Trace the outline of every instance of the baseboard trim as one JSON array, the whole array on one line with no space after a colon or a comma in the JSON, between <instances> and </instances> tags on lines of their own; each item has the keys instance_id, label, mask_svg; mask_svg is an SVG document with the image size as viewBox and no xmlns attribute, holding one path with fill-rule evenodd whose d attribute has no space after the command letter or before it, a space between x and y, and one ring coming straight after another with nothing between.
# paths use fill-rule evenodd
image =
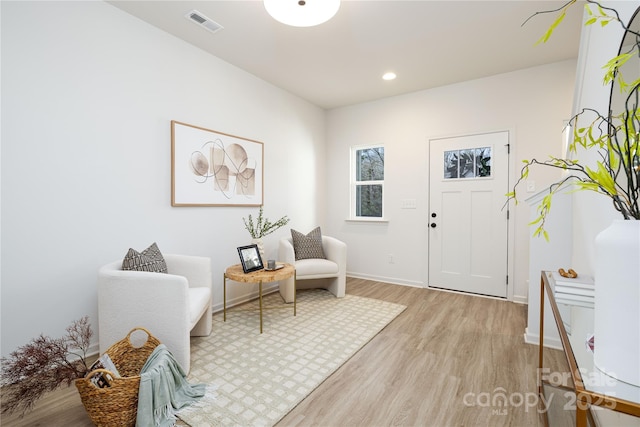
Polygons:
<instances>
[{"instance_id":1,"label":"baseboard trim","mask_svg":"<svg viewBox=\"0 0 640 427\"><path fill-rule=\"evenodd\" d=\"M515 303L527 305L528 303L528 297L526 296L517 295L513 295L513 300L511 301Z\"/></svg>"},{"instance_id":2,"label":"baseboard trim","mask_svg":"<svg viewBox=\"0 0 640 427\"><path fill-rule=\"evenodd\" d=\"M424 284L422 282L412 281L394 278L388 277L371 275L363 273L347 272L346 275L352 278L368 280L382 282L392 284L407 286L411 287L424 288Z\"/></svg>"},{"instance_id":3,"label":"baseboard trim","mask_svg":"<svg viewBox=\"0 0 640 427\"><path fill-rule=\"evenodd\" d=\"M559 338L553 338L545 337L544 339L543 346L554 349L561 350L563 349L562 344ZM535 345L539 345L540 338L539 334L533 334L529 332L528 328L525 328L524 339L525 343Z\"/></svg>"},{"instance_id":4,"label":"baseboard trim","mask_svg":"<svg viewBox=\"0 0 640 427\"><path fill-rule=\"evenodd\" d=\"M226 304L227 308L230 308L250 301L255 300L260 296L258 290L251 292L232 299L228 299ZM279 284L276 282L263 287L263 296L275 292L279 291ZM222 312L224 308L224 302L213 304L212 309L214 313Z\"/></svg>"}]
</instances>

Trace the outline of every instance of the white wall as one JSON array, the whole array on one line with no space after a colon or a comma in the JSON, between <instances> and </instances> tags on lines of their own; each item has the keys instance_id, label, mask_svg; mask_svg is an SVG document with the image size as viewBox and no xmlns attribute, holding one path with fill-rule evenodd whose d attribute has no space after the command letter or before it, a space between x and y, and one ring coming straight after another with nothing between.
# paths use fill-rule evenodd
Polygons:
<instances>
[{"instance_id":1,"label":"white wall","mask_svg":"<svg viewBox=\"0 0 640 427\"><path fill-rule=\"evenodd\" d=\"M332 205L328 213L328 231L348 243L348 272L353 275L423 287L427 279L428 239L428 142L429 138L502 130L512 131L512 165L520 169L522 159L561 154L563 121L570 117L576 64L575 59L552 64L349 107L329 111L327 117L328 163L331 167L327 179ZM385 214L389 223L357 223L345 221L349 214L349 146L361 144L385 144ZM527 226L529 213L526 203L520 203L512 212L515 223L514 254L513 300L527 302L528 242L532 230ZM542 188L559 175L557 171L543 169L532 172L531 179L536 181L537 188ZM417 210L401 209L402 199L417 199ZM388 263L388 254L394 254L395 264ZM523 201L528 196L521 187Z\"/></svg>"},{"instance_id":2,"label":"white wall","mask_svg":"<svg viewBox=\"0 0 640 427\"><path fill-rule=\"evenodd\" d=\"M606 115L609 107L610 86L603 86L603 67L609 60L617 55L624 32L617 23L612 23L603 28L599 25L587 26L583 31L579 61L581 77L576 86L576 96L574 100L574 114L585 108L593 108ZM595 238L599 232L608 227L614 219L623 219L622 215L615 210L610 198L587 191L574 193L573 202L573 264L576 271L592 275L595 258ZM640 1L602 1L603 6L615 8L618 12L622 21L626 24L640 5ZM597 158L595 152L582 152L577 155L582 163L587 163L593 167Z\"/></svg>"},{"instance_id":3,"label":"white wall","mask_svg":"<svg viewBox=\"0 0 640 427\"><path fill-rule=\"evenodd\" d=\"M175 208L170 206L171 174L170 120L176 120L260 141L265 143L265 215L272 220L289 214L292 228L307 229L323 221L325 112L103 2L0 2L2 23L2 153L1 176L2 189L1 350L3 356L41 333L58 338L72 321L88 314L95 329L97 322L96 273L100 265L123 257L130 246L142 250L155 240L163 252L211 256L214 275L214 307L222 306L222 275L225 267L238 262L236 248L251 241L241 219L258 208L217 207ZM278 237L289 232L288 226L265 239L267 254L276 255Z\"/></svg>"}]
</instances>

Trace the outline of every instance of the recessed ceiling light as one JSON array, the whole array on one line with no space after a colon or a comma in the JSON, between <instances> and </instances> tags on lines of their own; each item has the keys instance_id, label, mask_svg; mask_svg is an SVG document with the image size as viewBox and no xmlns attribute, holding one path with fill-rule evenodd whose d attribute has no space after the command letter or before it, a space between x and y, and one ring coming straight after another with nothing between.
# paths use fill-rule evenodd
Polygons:
<instances>
[{"instance_id":1,"label":"recessed ceiling light","mask_svg":"<svg viewBox=\"0 0 640 427\"><path fill-rule=\"evenodd\" d=\"M397 77L395 73L393 72L387 72L381 77L385 80L390 81L388 80L393 80Z\"/></svg>"}]
</instances>

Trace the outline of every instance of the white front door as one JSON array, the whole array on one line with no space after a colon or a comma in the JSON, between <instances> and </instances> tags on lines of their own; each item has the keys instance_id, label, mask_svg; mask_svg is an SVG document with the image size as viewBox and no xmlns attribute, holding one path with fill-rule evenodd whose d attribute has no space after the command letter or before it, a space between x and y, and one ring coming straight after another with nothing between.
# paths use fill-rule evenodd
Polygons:
<instances>
[{"instance_id":1,"label":"white front door","mask_svg":"<svg viewBox=\"0 0 640 427\"><path fill-rule=\"evenodd\" d=\"M506 199L505 195L509 190L508 174L509 132L499 132L430 140L429 260L428 286L499 297L507 297L508 247L508 236L507 211L502 209Z\"/></svg>"}]
</instances>

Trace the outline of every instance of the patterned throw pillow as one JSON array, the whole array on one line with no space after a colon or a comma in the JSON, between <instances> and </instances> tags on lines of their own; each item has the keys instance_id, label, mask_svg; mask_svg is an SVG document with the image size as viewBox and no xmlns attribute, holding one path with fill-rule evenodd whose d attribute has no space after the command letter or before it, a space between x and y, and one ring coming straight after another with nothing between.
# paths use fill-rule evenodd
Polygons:
<instances>
[{"instance_id":1,"label":"patterned throw pillow","mask_svg":"<svg viewBox=\"0 0 640 427\"><path fill-rule=\"evenodd\" d=\"M293 242L295 257L296 260L318 258L326 259L322 245L322 236L320 227L318 227L305 235L291 228L291 233Z\"/></svg>"},{"instance_id":2,"label":"patterned throw pillow","mask_svg":"<svg viewBox=\"0 0 640 427\"><path fill-rule=\"evenodd\" d=\"M130 248L125 257L122 264L122 270L133 271L143 271L163 273L167 273L167 267L164 259L156 243L154 243L140 253L135 250Z\"/></svg>"}]
</instances>

